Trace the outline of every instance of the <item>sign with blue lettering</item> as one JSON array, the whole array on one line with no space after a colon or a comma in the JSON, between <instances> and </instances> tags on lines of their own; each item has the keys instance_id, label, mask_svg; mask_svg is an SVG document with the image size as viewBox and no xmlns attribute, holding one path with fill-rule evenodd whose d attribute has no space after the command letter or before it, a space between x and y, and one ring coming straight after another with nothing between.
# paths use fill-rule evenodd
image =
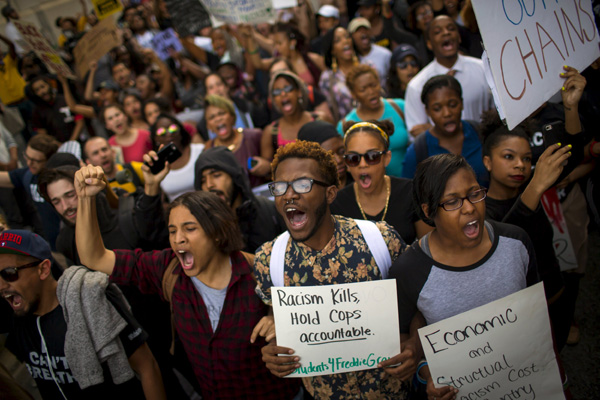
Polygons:
<instances>
[{"instance_id":1,"label":"sign with blue lettering","mask_svg":"<svg viewBox=\"0 0 600 400\"><path fill-rule=\"evenodd\" d=\"M271 287L277 340L277 345L295 349L295 355L299 355L301 366L287 377L304 377L324 375L377 368L377 364L400 353L400 337L395 280L381 280L346 284L304 287Z\"/></svg>"},{"instance_id":2,"label":"sign with blue lettering","mask_svg":"<svg viewBox=\"0 0 600 400\"><path fill-rule=\"evenodd\" d=\"M168 59L171 55L171 51L178 52L183 51L183 47L181 43L175 33L172 27L162 31L155 35L151 41L153 49L160 58L164 61Z\"/></svg>"},{"instance_id":3,"label":"sign with blue lettering","mask_svg":"<svg viewBox=\"0 0 600 400\"><path fill-rule=\"evenodd\" d=\"M599 37L590 0L494 0L473 0L473 6L483 40L495 86L500 114L505 116L508 127L512 129L526 118L541 105L560 90L565 80L559 76L565 64L582 71L600 56L599 45Z\"/></svg>"},{"instance_id":4,"label":"sign with blue lettering","mask_svg":"<svg viewBox=\"0 0 600 400\"><path fill-rule=\"evenodd\" d=\"M419 334L435 387L451 386L459 390L456 399L524 399L565 400L563 389L553 347L545 295L542 282L493 302L420 329Z\"/></svg>"}]
</instances>

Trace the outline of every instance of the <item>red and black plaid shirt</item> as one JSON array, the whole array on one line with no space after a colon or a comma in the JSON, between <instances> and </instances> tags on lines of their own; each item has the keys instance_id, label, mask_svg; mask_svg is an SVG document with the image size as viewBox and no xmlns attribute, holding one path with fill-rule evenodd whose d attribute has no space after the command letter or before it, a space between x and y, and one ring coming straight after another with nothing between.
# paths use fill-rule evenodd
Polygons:
<instances>
[{"instance_id":1,"label":"red and black plaid shirt","mask_svg":"<svg viewBox=\"0 0 600 400\"><path fill-rule=\"evenodd\" d=\"M231 255L232 274L217 329L213 333L206 307L202 298L190 278L185 275L179 264L173 273L180 275L175 284L172 298L175 327L193 368L202 392L202 397L206 399L290 399L300 390L300 379L280 379L270 373L262 360L261 349L266 343L262 337L251 345L250 340L251 332L260 319L268 313L268 309L255 293L256 283L251 274L252 270L241 253L237 252ZM144 293L156 293L162 295L162 277L169 263L175 255L171 249L161 251L145 252L141 251L115 250L116 261L111 280L116 283L136 286Z\"/></svg>"}]
</instances>

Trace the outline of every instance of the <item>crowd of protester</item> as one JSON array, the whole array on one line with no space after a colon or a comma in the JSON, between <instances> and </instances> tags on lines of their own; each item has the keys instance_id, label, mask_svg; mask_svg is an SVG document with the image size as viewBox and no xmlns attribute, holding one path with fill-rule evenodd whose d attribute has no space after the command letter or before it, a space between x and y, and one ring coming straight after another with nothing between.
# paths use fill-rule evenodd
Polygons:
<instances>
[{"instance_id":1,"label":"crowd of protester","mask_svg":"<svg viewBox=\"0 0 600 400\"><path fill-rule=\"evenodd\" d=\"M600 59L582 72L566 65L557 73L564 79L562 90L511 131L499 119L484 73L481 38L470 0L361 0L354 2L323 0L316 10L311 1L299 0L296 7L278 10L274 23L207 26L191 35L176 35L182 48L161 59L151 40L166 29L180 30L164 0L123 0L124 10L115 18L122 44L88 65L86 74L75 79L51 72L26 43L13 22L21 18L10 4L1 9L7 28L0 40L0 146L0 295L0 332L9 332L6 347L28 368L43 399L103 398L308 399L348 398L457 399L455 387L435 388L415 329L494 301L541 281L545 288L557 361L564 346L577 344L580 333L574 314L579 285L586 267L588 225L600 226L597 160L600 148L593 120L598 116ZM284 378L302 364L301 354L277 345L270 287L326 285L396 278L402 350L372 370L304 378ZM81 14L57 18L59 55L74 69L74 47L100 21L81 0ZM542 207L544 193L555 188L576 260L566 272L554 250L552 220ZM0 365L0 387L9 399L30 398ZM560 370L566 388L568 372Z\"/></svg>"}]
</instances>

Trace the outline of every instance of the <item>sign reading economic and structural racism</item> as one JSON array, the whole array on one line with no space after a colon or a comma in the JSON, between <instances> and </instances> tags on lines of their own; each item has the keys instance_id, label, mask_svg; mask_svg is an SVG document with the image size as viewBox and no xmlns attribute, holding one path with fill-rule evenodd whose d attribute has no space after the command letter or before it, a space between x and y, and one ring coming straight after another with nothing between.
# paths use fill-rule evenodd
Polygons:
<instances>
[{"instance_id":1,"label":"sign reading economic and structural racism","mask_svg":"<svg viewBox=\"0 0 600 400\"><path fill-rule=\"evenodd\" d=\"M276 16L272 0L202 0L204 5L212 16L218 21L231 24L268 22L274 20Z\"/></svg>"},{"instance_id":2,"label":"sign reading economic and structural racism","mask_svg":"<svg viewBox=\"0 0 600 400\"><path fill-rule=\"evenodd\" d=\"M304 377L354 371L376 368L378 364L400 353L400 340L395 280L380 280L365 282L334 285L302 287L272 287L272 294L277 340L278 345L294 349L300 360L301 366L288 377Z\"/></svg>"},{"instance_id":3,"label":"sign reading economic and structural racism","mask_svg":"<svg viewBox=\"0 0 600 400\"><path fill-rule=\"evenodd\" d=\"M118 29L112 18L107 18L101 21L83 36L78 42L73 51L76 64L76 71L79 77L83 78L89 69L89 64L94 61L97 61L115 47L121 45L121 38L118 33Z\"/></svg>"},{"instance_id":4,"label":"sign reading economic and structural racism","mask_svg":"<svg viewBox=\"0 0 600 400\"><path fill-rule=\"evenodd\" d=\"M505 115L508 126L511 130L562 88L564 79L559 76L565 64L581 71L591 64L596 58L600 57L599 44L599 37L590 0L494 0L473 0L473 5L492 73L500 104L496 104L501 114Z\"/></svg>"},{"instance_id":5,"label":"sign reading economic and structural racism","mask_svg":"<svg viewBox=\"0 0 600 400\"><path fill-rule=\"evenodd\" d=\"M37 29L35 25L21 20L13 20L13 22L21 34L24 39L49 70L57 74L62 75L68 78L75 78L75 76L69 67L65 63L56 51L51 46L46 39Z\"/></svg>"},{"instance_id":6,"label":"sign reading economic and structural racism","mask_svg":"<svg viewBox=\"0 0 600 400\"><path fill-rule=\"evenodd\" d=\"M502 400L525 399L564 400L562 384L553 348L545 295L542 282L533 286L488 304L420 329L419 334L436 388L448 385L458 389L457 399L497 399Z\"/></svg>"},{"instance_id":7,"label":"sign reading economic and structural racism","mask_svg":"<svg viewBox=\"0 0 600 400\"><path fill-rule=\"evenodd\" d=\"M578 268L577 260L566 222L556 188L554 187L544 193L541 199L542 206L553 228L553 245L555 253L562 271Z\"/></svg>"},{"instance_id":8,"label":"sign reading economic and structural racism","mask_svg":"<svg viewBox=\"0 0 600 400\"><path fill-rule=\"evenodd\" d=\"M151 41L152 46L154 50L161 59L164 60L168 59L170 57L171 51L179 52L183 51L183 47L175 32L171 27L169 29L162 31L155 35Z\"/></svg>"},{"instance_id":9,"label":"sign reading economic and structural racism","mask_svg":"<svg viewBox=\"0 0 600 400\"><path fill-rule=\"evenodd\" d=\"M97 16L99 20L101 20L115 13L119 12L123 10L123 5L121 0L92 0L93 5Z\"/></svg>"},{"instance_id":10,"label":"sign reading economic and structural racism","mask_svg":"<svg viewBox=\"0 0 600 400\"><path fill-rule=\"evenodd\" d=\"M176 30L180 37L194 36L198 36L201 29L212 26L210 16L203 5L199 0L164 0L172 21L174 29Z\"/></svg>"}]
</instances>

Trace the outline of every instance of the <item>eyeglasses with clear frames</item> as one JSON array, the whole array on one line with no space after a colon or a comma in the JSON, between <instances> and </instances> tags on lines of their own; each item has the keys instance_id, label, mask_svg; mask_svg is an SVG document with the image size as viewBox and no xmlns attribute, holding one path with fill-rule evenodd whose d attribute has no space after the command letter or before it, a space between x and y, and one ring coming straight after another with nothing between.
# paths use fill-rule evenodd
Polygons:
<instances>
[{"instance_id":1,"label":"eyeglasses with clear frames","mask_svg":"<svg viewBox=\"0 0 600 400\"><path fill-rule=\"evenodd\" d=\"M472 205L473 204L483 201L486 197L487 188L482 188L470 193L466 196L461 198L455 198L444 202L439 204L439 207L441 207L446 211L453 211L461 208L465 199L469 201Z\"/></svg>"},{"instance_id":2,"label":"eyeglasses with clear frames","mask_svg":"<svg viewBox=\"0 0 600 400\"><path fill-rule=\"evenodd\" d=\"M317 184L324 187L333 186L324 182L309 178L300 178L290 182L286 181L278 181L269 183L268 185L271 195L278 197L284 195L287 191L290 185L296 194L304 194L309 192L312 190L313 184Z\"/></svg>"}]
</instances>

